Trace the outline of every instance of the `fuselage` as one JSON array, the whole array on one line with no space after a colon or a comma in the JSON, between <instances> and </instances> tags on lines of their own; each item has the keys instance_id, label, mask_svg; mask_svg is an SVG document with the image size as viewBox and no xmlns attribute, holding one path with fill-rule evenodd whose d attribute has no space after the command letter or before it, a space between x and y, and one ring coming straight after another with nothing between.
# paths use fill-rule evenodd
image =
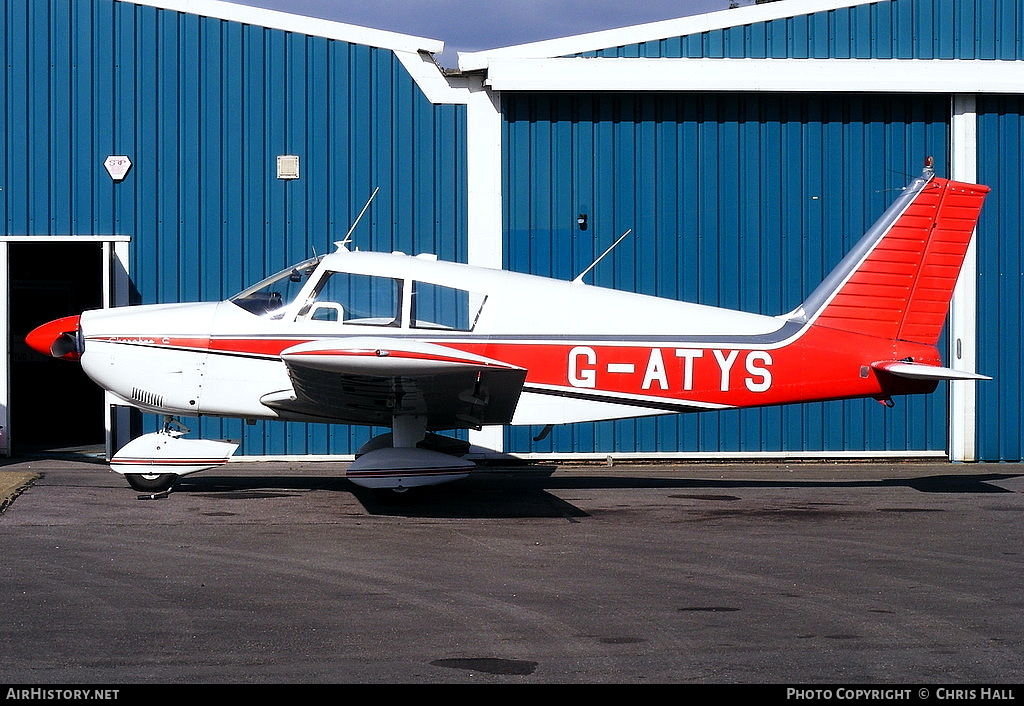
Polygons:
<instances>
[{"instance_id":1,"label":"fuselage","mask_svg":"<svg viewBox=\"0 0 1024 706\"><path fill-rule=\"evenodd\" d=\"M262 401L293 386L281 352L304 342L367 337L428 342L520 367L528 372L511 424L547 424L839 398L929 391L935 383L886 380L870 367L877 360L905 359L937 366L939 357L935 347L834 331L795 315L765 316L546 278L398 254L340 251L279 274L231 299L215 303L152 305L85 312L81 317L83 370L96 382L129 404L157 413L252 418L305 418L266 405Z\"/></svg>"}]
</instances>

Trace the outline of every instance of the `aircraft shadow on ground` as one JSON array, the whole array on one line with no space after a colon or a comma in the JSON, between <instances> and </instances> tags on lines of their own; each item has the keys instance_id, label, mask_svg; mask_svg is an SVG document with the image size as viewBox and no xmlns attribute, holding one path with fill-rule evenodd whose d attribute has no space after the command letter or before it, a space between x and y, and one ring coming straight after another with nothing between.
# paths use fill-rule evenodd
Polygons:
<instances>
[{"instance_id":1,"label":"aircraft shadow on ground","mask_svg":"<svg viewBox=\"0 0 1024 706\"><path fill-rule=\"evenodd\" d=\"M550 473L517 478L512 474L498 476L486 473L450 483L413 489L403 493L380 491L359 487L343 476L220 476L199 474L182 478L172 493L199 493L240 499L278 496L304 491L324 490L349 493L355 497L367 512L373 515L432 518L564 518L586 517L586 513L546 490L544 483Z\"/></svg>"},{"instance_id":2,"label":"aircraft shadow on ground","mask_svg":"<svg viewBox=\"0 0 1024 706\"><path fill-rule=\"evenodd\" d=\"M630 468L557 474L558 468L541 465L520 468L482 468L460 481L417 489L403 494L361 488L346 478L341 468L336 476L321 472L278 474L270 473L219 475L214 470L183 477L170 494L202 494L226 499L253 500L290 496L309 491L329 491L350 493L370 515L448 519L527 518L550 518L572 520L590 515L556 494L558 490L647 489L708 492L749 489L802 489L908 488L924 493L971 494L1002 494L1015 492L996 485L1000 481L1021 477L1021 473L938 474L886 479L826 479L780 480L748 478L744 479L709 479L689 477L661 477L634 473ZM61 459L106 466L106 461L91 454L45 452L32 455L37 458ZM0 460L14 463L25 458Z\"/></svg>"},{"instance_id":3,"label":"aircraft shadow on ground","mask_svg":"<svg viewBox=\"0 0 1024 706\"><path fill-rule=\"evenodd\" d=\"M589 516L586 512L557 496L552 490L650 489L710 491L782 488L799 489L908 488L924 493L944 493L997 494L1014 492L993 484L998 481L1020 477L1016 474L931 475L912 478L869 480L735 480L679 478L656 478L613 474L558 476L552 471L531 471L524 472L478 472L465 479L446 484L421 488L398 494L361 488L342 476L261 475L239 476L198 475L183 477L173 492L245 499L278 497L302 491L331 491L351 493L371 515L431 518L551 518L571 520Z\"/></svg>"}]
</instances>

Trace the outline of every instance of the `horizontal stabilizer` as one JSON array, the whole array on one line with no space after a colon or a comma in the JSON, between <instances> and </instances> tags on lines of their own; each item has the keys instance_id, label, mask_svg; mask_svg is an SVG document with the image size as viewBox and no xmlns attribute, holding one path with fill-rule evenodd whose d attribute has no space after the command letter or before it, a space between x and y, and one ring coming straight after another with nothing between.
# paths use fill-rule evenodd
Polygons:
<instances>
[{"instance_id":1,"label":"horizontal stabilizer","mask_svg":"<svg viewBox=\"0 0 1024 706\"><path fill-rule=\"evenodd\" d=\"M871 366L876 370L883 371L896 376L913 379L930 380L989 380L993 378L987 376L943 367L897 361L876 362Z\"/></svg>"}]
</instances>

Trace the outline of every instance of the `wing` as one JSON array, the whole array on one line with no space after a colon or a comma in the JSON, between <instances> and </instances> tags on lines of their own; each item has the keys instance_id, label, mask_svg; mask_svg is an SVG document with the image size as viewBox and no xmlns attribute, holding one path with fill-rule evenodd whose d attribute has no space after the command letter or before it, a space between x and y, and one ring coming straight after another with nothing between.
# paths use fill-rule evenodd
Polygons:
<instances>
[{"instance_id":1,"label":"wing","mask_svg":"<svg viewBox=\"0 0 1024 706\"><path fill-rule=\"evenodd\" d=\"M264 396L260 401L284 416L369 425L391 426L393 417L403 415L421 415L427 417L427 429L477 428L481 426L509 423L516 408L526 374L524 369L440 345L390 337L361 337L344 339L322 339L294 346L281 352L292 382L292 388Z\"/></svg>"}]
</instances>

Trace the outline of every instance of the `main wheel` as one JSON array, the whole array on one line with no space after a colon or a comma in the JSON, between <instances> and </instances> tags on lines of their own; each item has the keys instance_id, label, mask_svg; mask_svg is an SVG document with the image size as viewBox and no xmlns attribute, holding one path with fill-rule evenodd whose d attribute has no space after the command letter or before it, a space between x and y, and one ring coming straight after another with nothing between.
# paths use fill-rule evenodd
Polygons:
<instances>
[{"instance_id":1,"label":"main wheel","mask_svg":"<svg viewBox=\"0 0 1024 706\"><path fill-rule=\"evenodd\" d=\"M374 496L378 502L384 505L403 505L416 503L421 495L418 488L400 487L380 488L374 489Z\"/></svg>"},{"instance_id":2,"label":"main wheel","mask_svg":"<svg viewBox=\"0 0 1024 706\"><path fill-rule=\"evenodd\" d=\"M125 478L130 487L138 491L149 492L163 492L168 490L177 482L178 474L125 474Z\"/></svg>"}]
</instances>

